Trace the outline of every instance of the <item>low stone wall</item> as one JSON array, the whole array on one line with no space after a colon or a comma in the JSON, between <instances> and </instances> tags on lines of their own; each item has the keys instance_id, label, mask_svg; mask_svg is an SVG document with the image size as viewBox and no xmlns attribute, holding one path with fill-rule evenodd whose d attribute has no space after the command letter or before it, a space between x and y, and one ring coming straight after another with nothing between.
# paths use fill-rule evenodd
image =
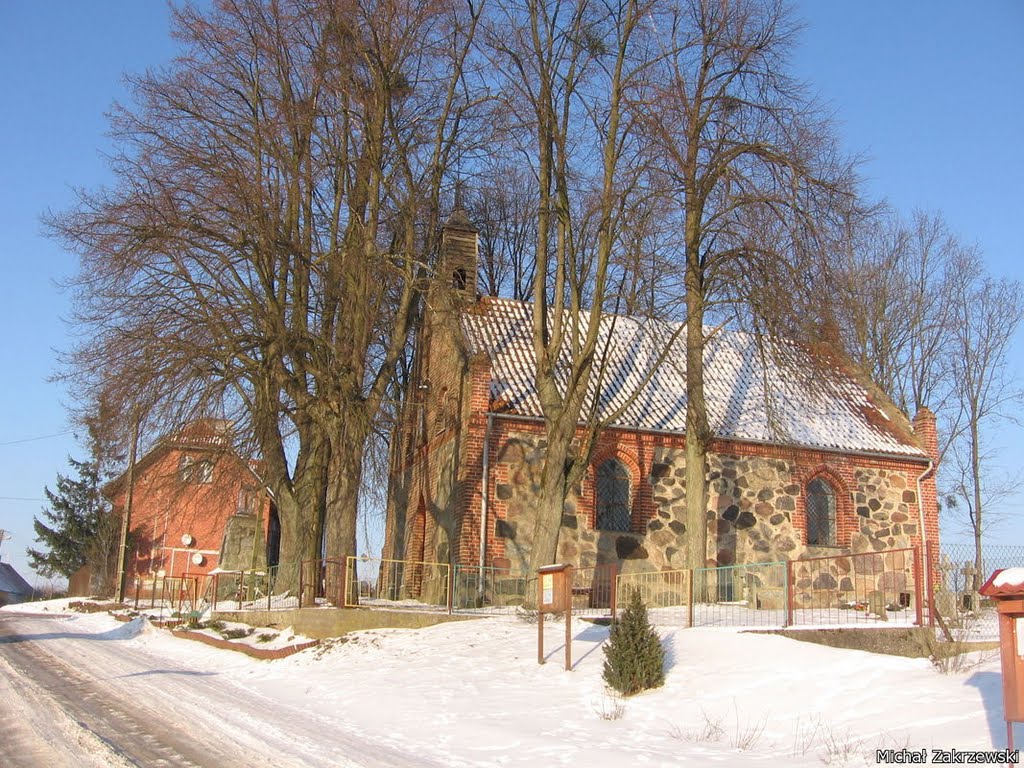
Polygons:
<instances>
[{"instance_id":1,"label":"low stone wall","mask_svg":"<svg viewBox=\"0 0 1024 768\"><path fill-rule=\"evenodd\" d=\"M273 649L259 648L221 638L214 637L203 633L179 629L171 629L172 635L178 638L196 641L215 647L240 652L253 658L264 660L274 660L284 658L306 649L316 646L320 641L316 640L308 641L281 648Z\"/></svg>"},{"instance_id":2,"label":"low stone wall","mask_svg":"<svg viewBox=\"0 0 1024 768\"><path fill-rule=\"evenodd\" d=\"M213 618L225 621L244 623L252 626L277 628L292 627L296 633L310 637L322 639L339 636L356 631L385 628L398 628L417 629L448 621L459 621L475 618L464 616L450 616L446 614L391 611L372 611L361 609L335 609L307 608L284 611L218 611L213 614Z\"/></svg>"}]
</instances>

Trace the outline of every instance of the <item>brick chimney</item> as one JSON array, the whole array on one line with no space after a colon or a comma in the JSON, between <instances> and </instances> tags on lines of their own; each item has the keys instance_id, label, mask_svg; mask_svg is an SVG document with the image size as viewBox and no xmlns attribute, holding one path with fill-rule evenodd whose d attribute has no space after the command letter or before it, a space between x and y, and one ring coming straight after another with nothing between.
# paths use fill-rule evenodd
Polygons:
<instances>
[{"instance_id":1,"label":"brick chimney","mask_svg":"<svg viewBox=\"0 0 1024 768\"><path fill-rule=\"evenodd\" d=\"M936 417L931 410L923 406L918 411L914 417L913 422L914 433L922 440L922 446L928 455L937 465L939 461L938 443L936 423Z\"/></svg>"}]
</instances>

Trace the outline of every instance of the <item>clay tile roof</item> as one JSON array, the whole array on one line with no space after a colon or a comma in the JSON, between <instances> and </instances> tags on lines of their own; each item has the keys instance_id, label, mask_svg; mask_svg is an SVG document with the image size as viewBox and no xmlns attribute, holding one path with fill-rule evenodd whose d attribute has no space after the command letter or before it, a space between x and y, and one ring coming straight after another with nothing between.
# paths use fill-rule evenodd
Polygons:
<instances>
[{"instance_id":1,"label":"clay tile roof","mask_svg":"<svg viewBox=\"0 0 1024 768\"><path fill-rule=\"evenodd\" d=\"M809 352L792 344L777 343L765 354L766 343L748 333L720 330L710 336L705 349L705 390L712 432L720 438L775 443L830 450L890 454L926 459L903 416L904 425L893 423L896 409L833 361L811 367ZM686 412L685 359L685 328L679 325L609 315L603 318L598 350L606 350L607 367L597 406L604 417L626 404L622 413L612 425L643 430L685 432ZM531 304L511 300L488 298L462 317L463 329L470 353L486 355L491 364L490 400L505 412L534 417L542 415L534 381L535 361L532 340ZM634 402L626 402L653 366L670 338L669 353ZM590 402L596 397L592 387Z\"/></svg>"}]
</instances>

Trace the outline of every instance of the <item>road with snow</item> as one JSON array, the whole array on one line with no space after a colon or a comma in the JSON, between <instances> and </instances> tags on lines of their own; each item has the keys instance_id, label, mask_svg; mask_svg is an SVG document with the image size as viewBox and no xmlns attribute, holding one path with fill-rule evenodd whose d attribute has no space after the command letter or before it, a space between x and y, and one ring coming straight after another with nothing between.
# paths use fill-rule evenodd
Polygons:
<instances>
[{"instance_id":1,"label":"road with snow","mask_svg":"<svg viewBox=\"0 0 1024 768\"><path fill-rule=\"evenodd\" d=\"M565 626L553 621L544 626L547 664L537 664L537 627L510 617L440 624L420 630L382 629L353 633L275 661L263 661L173 636L141 617L122 624L106 613L70 613L67 599L0 608L0 766L190 766L375 767L514 768L642 765L648 768L715 768L746 763L803 767L874 765L878 750L999 750L1006 746L998 652L980 653L939 669L928 660L881 655L720 628L660 627L667 676L663 687L623 700L606 689L601 679L608 628L574 620L572 627L572 671L563 670ZM305 639L288 627L255 629L251 642L295 644Z\"/></svg>"},{"instance_id":2,"label":"road with snow","mask_svg":"<svg viewBox=\"0 0 1024 768\"><path fill-rule=\"evenodd\" d=\"M424 761L384 745L369 744L342 733L311 711L293 711L216 673L190 669L187 664L148 653L145 648L122 643L132 632L123 626L101 633L74 630L74 616L4 612L0 614L0 721L4 735L0 742L0 765L18 767L55 766L303 766L307 765L394 766L424 765Z\"/></svg>"}]
</instances>

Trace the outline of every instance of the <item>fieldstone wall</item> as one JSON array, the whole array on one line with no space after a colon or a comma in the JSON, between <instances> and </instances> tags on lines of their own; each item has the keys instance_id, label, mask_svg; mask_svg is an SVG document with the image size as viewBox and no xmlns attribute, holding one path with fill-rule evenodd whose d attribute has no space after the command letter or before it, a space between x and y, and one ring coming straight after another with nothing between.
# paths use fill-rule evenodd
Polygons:
<instances>
[{"instance_id":1,"label":"fieldstone wall","mask_svg":"<svg viewBox=\"0 0 1024 768\"><path fill-rule=\"evenodd\" d=\"M856 469L855 474L854 508L857 516L858 528L851 539L851 547L854 553L878 551L911 546L911 536L917 536L919 527L911 508L912 504L916 509L917 491L905 473L882 469Z\"/></svg>"},{"instance_id":2,"label":"fieldstone wall","mask_svg":"<svg viewBox=\"0 0 1024 768\"><path fill-rule=\"evenodd\" d=\"M656 567L660 570L684 568L686 553L684 539L686 527L685 451L674 448L658 448L654 451L650 477L654 514L647 524L648 537L657 559Z\"/></svg>"},{"instance_id":3,"label":"fieldstone wall","mask_svg":"<svg viewBox=\"0 0 1024 768\"><path fill-rule=\"evenodd\" d=\"M708 541L715 543L707 561L709 567L724 566L740 563L764 563L795 558L802 547L800 533L793 527L793 515L802 487L793 479L793 467L785 461L760 457L743 457L732 455L711 455L709 461L711 491L707 516Z\"/></svg>"},{"instance_id":4,"label":"fieldstone wall","mask_svg":"<svg viewBox=\"0 0 1024 768\"><path fill-rule=\"evenodd\" d=\"M513 571L526 570L533 539L534 511L537 507L541 486L542 460L545 440L537 434L512 432L507 437L494 459L496 477L495 496L498 503L495 507L496 515L493 525L495 538L504 544L504 555ZM567 531L563 531L562 539L568 538Z\"/></svg>"},{"instance_id":5,"label":"fieldstone wall","mask_svg":"<svg viewBox=\"0 0 1024 768\"><path fill-rule=\"evenodd\" d=\"M706 567L771 563L827 554L830 560L800 570L798 602L806 606L820 589L864 594L879 589L890 595L907 589L905 579L891 573L902 570L902 562L869 563L865 558L844 559L841 548L806 548L798 510L802 509L803 481L808 470L787 459L715 453L709 456L709 497L706 518ZM628 533L594 530L591 510L582 508L580 488L566 501L558 558L585 568L614 561L624 573L685 568L685 452L682 448L655 446L639 463L650 468L647 476L636 481L649 484L650 492L643 503L634 503L634 530ZM910 546L918 528L911 512L917 496L906 473L893 469L855 468L846 463L844 476L851 491L839 501L837 515L846 517L840 526L848 553L855 555ZM513 569L524 568L528 560L540 485L544 439L533 432L510 433L495 458L495 541ZM885 571L888 582L868 584L860 574ZM782 594L770 598L772 604L781 603ZM752 584L764 591L768 584Z\"/></svg>"}]
</instances>

